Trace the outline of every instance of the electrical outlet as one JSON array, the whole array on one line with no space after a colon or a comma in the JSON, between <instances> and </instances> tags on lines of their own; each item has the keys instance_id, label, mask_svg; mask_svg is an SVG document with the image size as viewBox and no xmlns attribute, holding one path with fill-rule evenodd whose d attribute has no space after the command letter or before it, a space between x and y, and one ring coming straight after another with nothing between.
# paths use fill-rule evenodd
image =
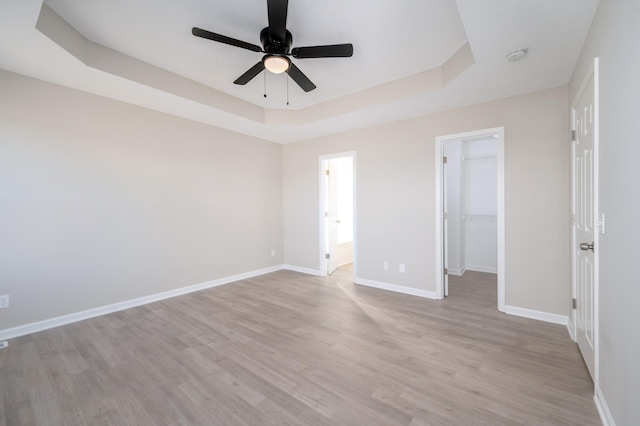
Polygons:
<instances>
[{"instance_id":1,"label":"electrical outlet","mask_svg":"<svg viewBox=\"0 0 640 426\"><path fill-rule=\"evenodd\" d=\"M271 252L271 256L274 257L275 255L275 249L272 249Z\"/></svg>"},{"instance_id":2,"label":"electrical outlet","mask_svg":"<svg viewBox=\"0 0 640 426\"><path fill-rule=\"evenodd\" d=\"M0 309L9 307L9 295L1 295L0 298Z\"/></svg>"},{"instance_id":3,"label":"electrical outlet","mask_svg":"<svg viewBox=\"0 0 640 426\"><path fill-rule=\"evenodd\" d=\"M405 273L405 264L399 264L399 272L401 273Z\"/></svg>"},{"instance_id":4,"label":"electrical outlet","mask_svg":"<svg viewBox=\"0 0 640 426\"><path fill-rule=\"evenodd\" d=\"M383 270L388 270L389 268L389 262L385 262L387 261L383 262Z\"/></svg>"}]
</instances>

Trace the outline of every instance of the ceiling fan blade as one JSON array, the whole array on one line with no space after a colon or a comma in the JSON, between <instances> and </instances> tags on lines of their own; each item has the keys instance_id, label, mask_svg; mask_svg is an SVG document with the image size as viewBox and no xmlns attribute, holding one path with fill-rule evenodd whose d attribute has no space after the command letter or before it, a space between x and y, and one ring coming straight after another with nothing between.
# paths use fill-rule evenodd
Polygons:
<instances>
[{"instance_id":1,"label":"ceiling fan blade","mask_svg":"<svg viewBox=\"0 0 640 426\"><path fill-rule=\"evenodd\" d=\"M193 26L192 31L192 35L208 39L222 43L238 47L257 52L262 52L262 47L239 40L218 34L205 30Z\"/></svg>"},{"instance_id":2,"label":"ceiling fan blade","mask_svg":"<svg viewBox=\"0 0 640 426\"><path fill-rule=\"evenodd\" d=\"M299 68L295 66L292 62L289 69L287 72L290 77L306 92L312 91L316 88L315 84L311 82L308 78Z\"/></svg>"},{"instance_id":3,"label":"ceiling fan blade","mask_svg":"<svg viewBox=\"0 0 640 426\"><path fill-rule=\"evenodd\" d=\"M280 41L284 41L286 37L286 25L288 4L288 0L267 0L268 12L268 25L270 37Z\"/></svg>"},{"instance_id":4,"label":"ceiling fan blade","mask_svg":"<svg viewBox=\"0 0 640 426\"><path fill-rule=\"evenodd\" d=\"M349 43L349 44L328 45L320 46L301 47L293 48L291 52L292 56L297 59L312 58L346 57L351 57L353 54L353 45Z\"/></svg>"},{"instance_id":5,"label":"ceiling fan blade","mask_svg":"<svg viewBox=\"0 0 640 426\"><path fill-rule=\"evenodd\" d=\"M233 84L244 85L250 81L262 71L264 70L264 65L262 61L260 61L235 80Z\"/></svg>"}]
</instances>

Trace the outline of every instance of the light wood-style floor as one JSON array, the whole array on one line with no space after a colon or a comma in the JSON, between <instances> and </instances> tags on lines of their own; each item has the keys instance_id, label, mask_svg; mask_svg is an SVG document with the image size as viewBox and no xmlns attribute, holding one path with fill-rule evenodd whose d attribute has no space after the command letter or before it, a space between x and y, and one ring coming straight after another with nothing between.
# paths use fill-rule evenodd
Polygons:
<instances>
[{"instance_id":1,"label":"light wood-style floor","mask_svg":"<svg viewBox=\"0 0 640 426\"><path fill-rule=\"evenodd\" d=\"M0 350L0 425L387 425L600 425L592 397L592 384L575 344L571 341L565 327L497 313L494 275L470 272L451 281L449 298L441 302L354 285L348 268L323 278L282 271L11 340L8 348Z\"/></svg>"}]
</instances>

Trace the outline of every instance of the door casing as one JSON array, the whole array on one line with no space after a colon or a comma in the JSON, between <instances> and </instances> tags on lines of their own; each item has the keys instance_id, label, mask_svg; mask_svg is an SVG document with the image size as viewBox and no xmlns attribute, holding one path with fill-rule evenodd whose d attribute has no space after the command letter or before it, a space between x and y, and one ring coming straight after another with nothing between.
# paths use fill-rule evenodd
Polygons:
<instances>
[{"instance_id":1,"label":"door casing","mask_svg":"<svg viewBox=\"0 0 640 426\"><path fill-rule=\"evenodd\" d=\"M357 278L357 232L356 173L356 151L349 151L340 153L319 156L319 215L318 219L319 223L319 263L321 275L327 275L326 242L327 228L326 226L325 213L327 211L326 198L327 191L325 175L325 163L330 160L339 158L348 157L352 157L353 171L352 181L353 185L353 275Z\"/></svg>"},{"instance_id":2,"label":"door casing","mask_svg":"<svg viewBox=\"0 0 640 426\"><path fill-rule=\"evenodd\" d=\"M497 153L497 274L497 302L499 311L504 312L506 304L505 257L505 216L504 153L504 142L505 136L504 127L493 128L436 137L435 142L435 216L436 269L435 273L436 289L436 297L440 299L444 298L444 286L445 282L444 269L444 257L443 248L444 244L443 219L444 198L443 183L443 168L444 143L451 141L475 139L492 136L496 137Z\"/></svg>"}]
</instances>

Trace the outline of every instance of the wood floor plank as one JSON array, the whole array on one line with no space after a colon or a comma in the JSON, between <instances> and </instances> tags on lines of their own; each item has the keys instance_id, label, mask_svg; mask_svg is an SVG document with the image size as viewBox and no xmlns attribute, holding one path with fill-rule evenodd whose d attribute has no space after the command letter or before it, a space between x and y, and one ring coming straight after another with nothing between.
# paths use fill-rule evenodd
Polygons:
<instances>
[{"instance_id":1,"label":"wood floor plank","mask_svg":"<svg viewBox=\"0 0 640 426\"><path fill-rule=\"evenodd\" d=\"M0 353L0 425L325 425L508 425L513 424L600 425L592 397L593 385L575 344L570 340L565 327L507 315L496 311L496 275L474 272L450 279L450 296L443 302L354 285L352 271L348 266L327 277L313 277L289 271L281 271L99 317L12 340Z\"/></svg>"}]
</instances>

